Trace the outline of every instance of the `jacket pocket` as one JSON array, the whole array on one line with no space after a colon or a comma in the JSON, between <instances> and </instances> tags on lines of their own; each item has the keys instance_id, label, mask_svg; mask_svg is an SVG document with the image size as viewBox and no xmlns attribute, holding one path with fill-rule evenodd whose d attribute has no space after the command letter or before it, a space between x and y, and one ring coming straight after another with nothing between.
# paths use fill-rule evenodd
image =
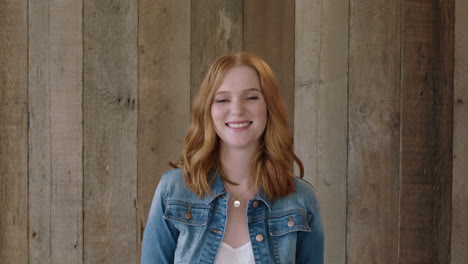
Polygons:
<instances>
[{"instance_id":1,"label":"jacket pocket","mask_svg":"<svg viewBox=\"0 0 468 264\"><path fill-rule=\"evenodd\" d=\"M207 223L209 208L206 204L192 204L186 203L179 201L167 201L166 210L165 208L164 217L165 219L193 226L205 226Z\"/></svg>"},{"instance_id":2,"label":"jacket pocket","mask_svg":"<svg viewBox=\"0 0 468 264\"><path fill-rule=\"evenodd\" d=\"M178 200L168 200L166 203L166 207L164 213L164 219L170 221L179 232L177 240L177 247L174 255L175 259L175 263L190 263L190 257L196 255L196 251L200 246L203 233L206 228L210 209L206 204L194 203L190 203Z\"/></svg>"},{"instance_id":3,"label":"jacket pocket","mask_svg":"<svg viewBox=\"0 0 468 264\"><path fill-rule=\"evenodd\" d=\"M305 232L310 232L311 230L308 224L307 217L307 213L300 209L296 210L292 210L286 211L279 213L272 214L268 220L269 232L271 236L282 236L292 232L304 231Z\"/></svg>"}]
</instances>

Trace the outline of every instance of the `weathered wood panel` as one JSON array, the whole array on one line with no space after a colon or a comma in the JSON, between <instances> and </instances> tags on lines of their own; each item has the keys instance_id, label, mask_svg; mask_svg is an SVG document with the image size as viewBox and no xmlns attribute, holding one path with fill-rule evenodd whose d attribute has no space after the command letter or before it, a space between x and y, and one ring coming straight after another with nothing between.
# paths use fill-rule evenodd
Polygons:
<instances>
[{"instance_id":1,"label":"weathered wood panel","mask_svg":"<svg viewBox=\"0 0 468 264\"><path fill-rule=\"evenodd\" d=\"M305 178L317 188L321 206L324 229L326 235L325 246L325 263L336 264L345 262L346 250L346 192L347 158L347 109L348 33L349 5L347 1L337 0L330 1L318 0L313 1L305 0L296 0L296 6L295 77L294 124L295 151L305 164Z\"/></svg>"},{"instance_id":2,"label":"weathered wood panel","mask_svg":"<svg viewBox=\"0 0 468 264\"><path fill-rule=\"evenodd\" d=\"M227 1L221 0L199 1L194 0L191 5L191 27L190 31L191 35L191 57L190 61L191 83L191 100L195 96L202 81L209 67L214 60L219 57L234 52L241 51L243 47L243 0L233 0Z\"/></svg>"},{"instance_id":3,"label":"weathered wood panel","mask_svg":"<svg viewBox=\"0 0 468 264\"><path fill-rule=\"evenodd\" d=\"M50 86L50 62L49 9L49 1L28 1L28 31L29 45L28 49L29 59L28 71L29 121L29 234L29 263L51 263L51 193L52 167L50 127L50 99L51 95Z\"/></svg>"},{"instance_id":4,"label":"weathered wood panel","mask_svg":"<svg viewBox=\"0 0 468 264\"><path fill-rule=\"evenodd\" d=\"M63 2L29 1L29 86L29 110L30 114L29 131L30 158L29 163L29 206L30 210L29 225L29 263L82 263L82 123L81 95L82 91L82 5L81 1L71 0Z\"/></svg>"},{"instance_id":5,"label":"weathered wood panel","mask_svg":"<svg viewBox=\"0 0 468 264\"><path fill-rule=\"evenodd\" d=\"M468 258L468 194L467 190L468 182L468 136L468 52L468 33L466 29L468 26L468 1L457 0L455 4L455 45L454 68L454 113L453 154L453 174L452 213L451 248L450 256L452 264L464 264Z\"/></svg>"},{"instance_id":6,"label":"weathered wood panel","mask_svg":"<svg viewBox=\"0 0 468 264\"><path fill-rule=\"evenodd\" d=\"M144 0L139 2L139 30L138 75L139 89L138 134L138 247L140 252L142 237L153 195L162 173L169 169L168 162L178 160L189 122L190 108L190 1L176 0Z\"/></svg>"},{"instance_id":7,"label":"weathered wood panel","mask_svg":"<svg viewBox=\"0 0 468 264\"><path fill-rule=\"evenodd\" d=\"M347 239L347 263L398 263L398 189L400 106L400 40L401 2L382 0L350 1L349 78L349 103L348 166Z\"/></svg>"},{"instance_id":8,"label":"weathered wood panel","mask_svg":"<svg viewBox=\"0 0 468 264\"><path fill-rule=\"evenodd\" d=\"M138 255L136 221L137 142L137 100L137 5L136 1L111 0L113 1L84 1L83 24L84 38L83 94L84 150L84 213L84 263L136 263Z\"/></svg>"},{"instance_id":9,"label":"weathered wood panel","mask_svg":"<svg viewBox=\"0 0 468 264\"><path fill-rule=\"evenodd\" d=\"M294 132L294 72L295 46L294 42L295 34L295 1L273 0L256 0L254 1L244 1L244 50L256 54L265 60L272 68L280 82L280 93L286 105L291 131Z\"/></svg>"},{"instance_id":10,"label":"weathered wood panel","mask_svg":"<svg viewBox=\"0 0 468 264\"><path fill-rule=\"evenodd\" d=\"M453 54L454 48L453 29L454 1L411 1L403 1L402 63L402 107L400 186L400 234L399 239L401 263L449 263L449 253L451 217L452 139L453 83Z\"/></svg>"},{"instance_id":11,"label":"weathered wood panel","mask_svg":"<svg viewBox=\"0 0 468 264\"><path fill-rule=\"evenodd\" d=\"M28 263L28 170L28 143L27 68L27 1L6 0L0 2L0 206L1 210L0 217L0 262L7 264L19 264Z\"/></svg>"},{"instance_id":12,"label":"weathered wood panel","mask_svg":"<svg viewBox=\"0 0 468 264\"><path fill-rule=\"evenodd\" d=\"M49 49L50 77L50 123L52 180L51 185L51 211L50 215L51 235L51 263L83 263L83 198L82 185L83 181L82 154L83 145L82 102L83 84L82 86L83 48L82 19L82 1L76 0L50 1L49 11L50 17L49 29L50 45Z\"/></svg>"}]
</instances>

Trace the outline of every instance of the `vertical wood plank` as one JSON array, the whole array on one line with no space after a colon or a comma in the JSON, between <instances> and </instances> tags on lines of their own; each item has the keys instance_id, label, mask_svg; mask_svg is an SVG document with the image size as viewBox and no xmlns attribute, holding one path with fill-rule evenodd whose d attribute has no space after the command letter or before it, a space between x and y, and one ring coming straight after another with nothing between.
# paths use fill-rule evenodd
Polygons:
<instances>
[{"instance_id":1,"label":"vertical wood plank","mask_svg":"<svg viewBox=\"0 0 468 264\"><path fill-rule=\"evenodd\" d=\"M356 1L352 0L350 8L349 71L348 169L347 222L347 263L398 263L398 188L400 105L400 37L401 1L374 0Z\"/></svg>"},{"instance_id":2,"label":"vertical wood plank","mask_svg":"<svg viewBox=\"0 0 468 264\"><path fill-rule=\"evenodd\" d=\"M449 253L451 217L452 151L453 74L454 28L454 1L418 1L411 0L403 2L402 63L402 110L401 149L400 236L400 263L449 263Z\"/></svg>"},{"instance_id":3,"label":"vertical wood plank","mask_svg":"<svg viewBox=\"0 0 468 264\"><path fill-rule=\"evenodd\" d=\"M29 169L29 206L30 210L29 223L30 234L29 249L29 263L82 263L82 123L81 97L82 93L82 1L69 0L67 1L29 1L28 15L29 19L29 110L30 114L29 131L30 158Z\"/></svg>"},{"instance_id":4,"label":"vertical wood plank","mask_svg":"<svg viewBox=\"0 0 468 264\"><path fill-rule=\"evenodd\" d=\"M136 151L137 107L137 12L137 1L109 0L111 1L84 1L83 21L84 41L83 109L84 133L84 233L84 263L137 263L136 199L137 155Z\"/></svg>"},{"instance_id":5,"label":"vertical wood plank","mask_svg":"<svg viewBox=\"0 0 468 264\"><path fill-rule=\"evenodd\" d=\"M294 131L294 65L295 53L294 49L295 27L295 1L273 0L256 0L254 1L244 1L244 50L256 54L266 61L272 68L280 82L280 93L286 105L291 132Z\"/></svg>"},{"instance_id":6,"label":"vertical wood plank","mask_svg":"<svg viewBox=\"0 0 468 264\"><path fill-rule=\"evenodd\" d=\"M196 0L192 0L191 13L191 58L190 62L191 80L191 99L193 99L211 64L215 59L226 54L242 50L243 46L243 0L232 0L228 1L220 0L200 1Z\"/></svg>"},{"instance_id":7,"label":"vertical wood plank","mask_svg":"<svg viewBox=\"0 0 468 264\"><path fill-rule=\"evenodd\" d=\"M49 54L50 72L50 123L52 180L51 181L51 207L50 218L51 232L50 236L51 252L51 263L77 263L83 263L83 187L82 148L83 150L82 99L83 88L82 81L83 63L82 0L62 0L60 1L51 1L49 8L50 20L49 24L50 50Z\"/></svg>"},{"instance_id":8,"label":"vertical wood plank","mask_svg":"<svg viewBox=\"0 0 468 264\"><path fill-rule=\"evenodd\" d=\"M28 149L28 126L27 63L27 1L6 0L0 2L0 206L1 210L0 217L0 262L7 264L19 264L28 263Z\"/></svg>"},{"instance_id":9,"label":"vertical wood plank","mask_svg":"<svg viewBox=\"0 0 468 264\"><path fill-rule=\"evenodd\" d=\"M451 260L451 264L464 264L468 258L468 192L465 190L468 185L468 179L467 175L468 169L468 136L467 138L468 131L468 33L466 29L468 26L468 1L456 0L455 19L455 45L454 68L454 121L453 144L453 174L452 213L451 248L450 256Z\"/></svg>"},{"instance_id":10,"label":"vertical wood plank","mask_svg":"<svg viewBox=\"0 0 468 264\"><path fill-rule=\"evenodd\" d=\"M337 0L296 0L296 10L295 75L294 125L295 150L305 165L305 178L316 187L321 204L321 210L326 237L325 244L325 263L336 264L345 263L346 235L346 200L347 148L347 108L348 34L349 6L347 1Z\"/></svg>"},{"instance_id":11,"label":"vertical wood plank","mask_svg":"<svg viewBox=\"0 0 468 264\"><path fill-rule=\"evenodd\" d=\"M169 169L168 162L178 160L182 148L185 135L189 123L190 105L190 2L183 0L140 0L139 5L139 24L138 81L139 85L138 136L138 248L140 253L142 236L151 203L156 187L163 172Z\"/></svg>"},{"instance_id":12,"label":"vertical wood plank","mask_svg":"<svg viewBox=\"0 0 468 264\"><path fill-rule=\"evenodd\" d=\"M50 86L50 61L49 24L50 20L49 13L49 1L38 1L30 0L28 3L28 31L29 45L28 49L29 57L28 73L29 121L29 263L51 263L51 193L52 167L50 127L50 99L51 95Z\"/></svg>"}]
</instances>

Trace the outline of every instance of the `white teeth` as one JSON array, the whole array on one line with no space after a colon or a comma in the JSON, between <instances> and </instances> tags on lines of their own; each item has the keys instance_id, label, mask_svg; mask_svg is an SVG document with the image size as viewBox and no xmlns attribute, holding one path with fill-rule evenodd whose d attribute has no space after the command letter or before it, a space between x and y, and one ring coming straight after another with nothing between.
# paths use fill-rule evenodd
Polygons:
<instances>
[{"instance_id":1,"label":"white teeth","mask_svg":"<svg viewBox=\"0 0 468 264\"><path fill-rule=\"evenodd\" d=\"M232 128L242 128L247 126L251 123L249 122L244 122L246 123L231 124L228 123L228 126Z\"/></svg>"}]
</instances>

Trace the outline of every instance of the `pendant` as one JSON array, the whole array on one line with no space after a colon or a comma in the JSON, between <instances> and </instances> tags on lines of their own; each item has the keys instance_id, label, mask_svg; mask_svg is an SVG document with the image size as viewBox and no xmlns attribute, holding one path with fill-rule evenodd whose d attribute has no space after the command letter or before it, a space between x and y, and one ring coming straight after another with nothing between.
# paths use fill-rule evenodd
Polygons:
<instances>
[{"instance_id":1,"label":"pendant","mask_svg":"<svg viewBox=\"0 0 468 264\"><path fill-rule=\"evenodd\" d=\"M236 200L233 202L234 207L240 207L240 201Z\"/></svg>"}]
</instances>

